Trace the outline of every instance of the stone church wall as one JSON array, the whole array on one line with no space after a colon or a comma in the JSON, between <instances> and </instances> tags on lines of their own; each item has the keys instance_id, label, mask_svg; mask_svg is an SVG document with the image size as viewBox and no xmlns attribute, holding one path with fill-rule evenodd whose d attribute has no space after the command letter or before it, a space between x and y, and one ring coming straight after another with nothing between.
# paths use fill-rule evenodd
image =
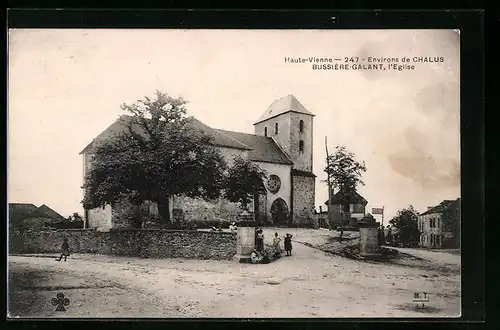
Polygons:
<instances>
[{"instance_id":1,"label":"stone church wall","mask_svg":"<svg viewBox=\"0 0 500 330\"><path fill-rule=\"evenodd\" d=\"M218 147L219 152L229 166L232 166L234 158L237 157L241 157L245 159L247 158L247 151L245 150L234 149L221 147Z\"/></svg>"},{"instance_id":2,"label":"stone church wall","mask_svg":"<svg viewBox=\"0 0 500 330\"><path fill-rule=\"evenodd\" d=\"M182 210L182 222L188 223L195 221L214 221L226 223L234 221L237 222L243 210L238 203L233 203L223 198L213 201L206 201L200 198L193 198L182 196L175 196L173 199L173 210ZM253 202L249 204L249 211L253 211Z\"/></svg>"},{"instance_id":3,"label":"stone church wall","mask_svg":"<svg viewBox=\"0 0 500 330\"><path fill-rule=\"evenodd\" d=\"M136 228L139 226L134 224L136 219L140 219L144 222L153 221L158 215L158 209L156 203L147 201L140 206L133 205L128 202L124 201L123 202L114 204L113 209L112 218L113 228Z\"/></svg>"},{"instance_id":4,"label":"stone church wall","mask_svg":"<svg viewBox=\"0 0 500 330\"><path fill-rule=\"evenodd\" d=\"M111 205L107 205L103 208L98 208L92 209L88 211L88 223L90 228L108 229L112 227L112 221L111 223L112 215L112 210Z\"/></svg>"},{"instance_id":5,"label":"stone church wall","mask_svg":"<svg viewBox=\"0 0 500 330\"><path fill-rule=\"evenodd\" d=\"M290 138L289 155L294 162L294 168L301 171L312 172L313 158L313 117L306 115L292 112L290 115L290 123L291 127L290 132L291 137ZM304 143L304 150L301 152L299 148L299 142L301 139ZM303 132L300 132L300 120L304 120L304 127Z\"/></svg>"},{"instance_id":6,"label":"stone church wall","mask_svg":"<svg viewBox=\"0 0 500 330\"><path fill-rule=\"evenodd\" d=\"M272 193L269 191L267 191L266 212L268 220L272 219L271 218L271 210L272 204L276 199L281 198L286 202L289 212L291 211L291 166L289 165L260 162L256 162L266 173L268 177L273 174L276 175L280 178L281 184L280 189L276 193ZM267 183L266 188L267 190Z\"/></svg>"},{"instance_id":7,"label":"stone church wall","mask_svg":"<svg viewBox=\"0 0 500 330\"><path fill-rule=\"evenodd\" d=\"M297 224L308 224L312 221L312 217L314 213L315 201L315 177L294 176L293 179L293 205L294 217L293 222Z\"/></svg>"},{"instance_id":8,"label":"stone church wall","mask_svg":"<svg viewBox=\"0 0 500 330\"><path fill-rule=\"evenodd\" d=\"M267 136L275 139L281 147L285 150L289 150L290 144L291 143L290 138L290 117L285 115L278 116L260 123L255 124L254 129L255 134L258 135L264 136L264 132L266 127L268 132ZM276 122L278 125L278 134L275 134L275 126Z\"/></svg>"}]
</instances>

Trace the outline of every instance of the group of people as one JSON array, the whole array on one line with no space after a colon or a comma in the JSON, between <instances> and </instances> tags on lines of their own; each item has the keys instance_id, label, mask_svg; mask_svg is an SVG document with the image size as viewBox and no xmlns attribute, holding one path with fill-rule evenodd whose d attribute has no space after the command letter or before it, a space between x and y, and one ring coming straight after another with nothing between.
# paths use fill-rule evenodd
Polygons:
<instances>
[{"instance_id":1,"label":"group of people","mask_svg":"<svg viewBox=\"0 0 500 330\"><path fill-rule=\"evenodd\" d=\"M378 229L378 239L379 245L387 245L392 246L394 243L394 237L393 235L391 226L389 225L385 228L381 225Z\"/></svg>"},{"instance_id":2,"label":"group of people","mask_svg":"<svg viewBox=\"0 0 500 330\"><path fill-rule=\"evenodd\" d=\"M233 222L229 225L229 229L232 233L233 232L237 231L237 227L235 222ZM223 231L223 229L219 226L212 226L211 230L214 231Z\"/></svg>"},{"instance_id":3,"label":"group of people","mask_svg":"<svg viewBox=\"0 0 500 330\"><path fill-rule=\"evenodd\" d=\"M269 262L269 257L265 254L264 243L264 234L262 228L255 228L255 248L251 255L251 259L253 263L265 263ZM280 256L283 251L281 247L281 243L282 239L276 231L273 240L273 252L275 256ZM291 256L292 250L292 241L291 243L292 235L288 233L284 237L284 249L287 256Z\"/></svg>"}]
</instances>

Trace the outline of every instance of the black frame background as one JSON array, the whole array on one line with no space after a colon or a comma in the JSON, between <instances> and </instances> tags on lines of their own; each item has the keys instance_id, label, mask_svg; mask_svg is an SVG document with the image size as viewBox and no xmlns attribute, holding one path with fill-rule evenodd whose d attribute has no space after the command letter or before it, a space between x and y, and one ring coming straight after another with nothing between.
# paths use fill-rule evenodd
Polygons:
<instances>
[{"instance_id":1,"label":"black frame background","mask_svg":"<svg viewBox=\"0 0 500 330\"><path fill-rule=\"evenodd\" d=\"M461 124L462 248L462 317L458 319L387 319L274 319L211 319L161 320L141 319L115 320L85 319L82 323L75 320L34 322L28 321L10 321L9 327L28 327L47 326L53 329L65 327L89 326L88 322L97 321L106 327L122 327L164 326L198 327L205 323L211 323L213 327L236 326L225 322L248 322L260 328L264 327L266 322L287 321L286 327L315 327L334 326L333 322L338 322L341 328L376 327L388 327L385 323L394 322L404 326L433 322L432 328L450 327L466 320L470 324L483 321L485 317L485 174L485 115L484 106L485 78L484 62L485 10L286 10L228 10L202 9L190 10L180 9L156 10L130 9L126 10L110 9L10 9L7 13L7 28L179 28L202 29L461 29L460 72L461 76L460 91L461 106L460 115Z\"/></svg>"}]
</instances>

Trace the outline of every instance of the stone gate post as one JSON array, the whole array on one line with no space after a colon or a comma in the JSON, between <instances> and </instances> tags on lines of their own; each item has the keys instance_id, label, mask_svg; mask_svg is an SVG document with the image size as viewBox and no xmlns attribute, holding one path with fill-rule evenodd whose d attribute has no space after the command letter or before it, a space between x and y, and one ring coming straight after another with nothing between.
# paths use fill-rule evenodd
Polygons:
<instances>
[{"instance_id":1,"label":"stone gate post","mask_svg":"<svg viewBox=\"0 0 500 330\"><path fill-rule=\"evenodd\" d=\"M360 238L359 245L360 255L365 256L373 256L379 254L378 247L378 228L380 223L375 221L374 217L370 214L366 214L358 223L359 232Z\"/></svg>"},{"instance_id":2,"label":"stone gate post","mask_svg":"<svg viewBox=\"0 0 500 330\"><path fill-rule=\"evenodd\" d=\"M251 227L238 227L237 232L237 257L239 260L239 262L250 262L250 256L251 252L255 249L255 228Z\"/></svg>"}]
</instances>

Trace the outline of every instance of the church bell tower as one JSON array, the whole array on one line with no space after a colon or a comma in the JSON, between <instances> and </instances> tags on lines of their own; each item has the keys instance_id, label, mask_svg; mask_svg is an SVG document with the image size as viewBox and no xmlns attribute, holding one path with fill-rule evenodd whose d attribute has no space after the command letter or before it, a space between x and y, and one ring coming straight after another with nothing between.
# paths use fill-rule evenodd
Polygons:
<instances>
[{"instance_id":1,"label":"church bell tower","mask_svg":"<svg viewBox=\"0 0 500 330\"><path fill-rule=\"evenodd\" d=\"M313 164L313 119L314 115L309 111L292 95L288 95L273 102L269 107L254 125L255 134L266 136L273 138L294 163L293 169L306 172L312 172Z\"/></svg>"}]
</instances>

